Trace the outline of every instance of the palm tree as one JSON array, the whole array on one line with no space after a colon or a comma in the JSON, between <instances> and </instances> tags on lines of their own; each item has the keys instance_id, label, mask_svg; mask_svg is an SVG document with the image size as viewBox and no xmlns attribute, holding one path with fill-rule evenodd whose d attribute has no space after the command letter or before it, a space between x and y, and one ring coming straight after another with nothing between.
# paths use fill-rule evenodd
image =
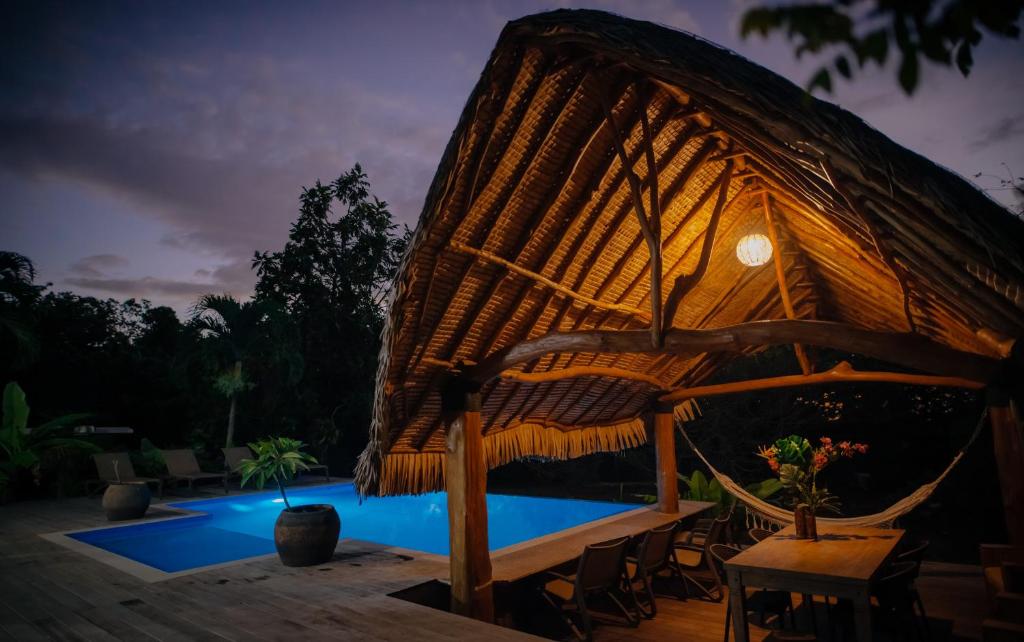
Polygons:
<instances>
[{"instance_id":1,"label":"palm tree","mask_svg":"<svg viewBox=\"0 0 1024 642\"><path fill-rule=\"evenodd\" d=\"M36 274L32 261L27 257L18 253L9 251L0 251L0 339L5 343L10 342L9 353L15 356L14 363L30 362L38 353L38 342L26 318L26 307L37 299L44 287L33 285Z\"/></svg>"},{"instance_id":2,"label":"palm tree","mask_svg":"<svg viewBox=\"0 0 1024 642\"><path fill-rule=\"evenodd\" d=\"M226 368L215 380L214 387L230 400L226 440L226 447L233 447L238 395L256 385L247 380L243 364L260 356L277 352L275 343L272 339L273 330L272 326L280 313L278 308L268 303L260 301L240 302L228 294L219 295L209 294L201 297L193 307L192 322L209 341L208 345Z\"/></svg>"}]
</instances>

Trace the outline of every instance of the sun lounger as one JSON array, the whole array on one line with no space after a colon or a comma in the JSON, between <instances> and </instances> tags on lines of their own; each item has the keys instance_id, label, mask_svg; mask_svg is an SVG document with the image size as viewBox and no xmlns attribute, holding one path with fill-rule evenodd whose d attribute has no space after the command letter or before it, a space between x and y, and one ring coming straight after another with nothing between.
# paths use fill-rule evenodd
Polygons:
<instances>
[{"instance_id":1,"label":"sun lounger","mask_svg":"<svg viewBox=\"0 0 1024 642\"><path fill-rule=\"evenodd\" d=\"M243 460L254 458L251 450L246 446L237 446L239 447L225 448L221 449L225 458L225 465L228 476L239 476L238 470ZM330 477L328 467L322 464L310 464L308 467L310 471L322 471L327 481L330 481Z\"/></svg>"},{"instance_id":2,"label":"sun lounger","mask_svg":"<svg viewBox=\"0 0 1024 642\"><path fill-rule=\"evenodd\" d=\"M228 491L225 473L204 472L200 468L194 453L191 449L182 449L178 450L160 450L172 480L186 480L190 490L194 490L195 481L217 480L223 483L226 495Z\"/></svg>"}]
</instances>

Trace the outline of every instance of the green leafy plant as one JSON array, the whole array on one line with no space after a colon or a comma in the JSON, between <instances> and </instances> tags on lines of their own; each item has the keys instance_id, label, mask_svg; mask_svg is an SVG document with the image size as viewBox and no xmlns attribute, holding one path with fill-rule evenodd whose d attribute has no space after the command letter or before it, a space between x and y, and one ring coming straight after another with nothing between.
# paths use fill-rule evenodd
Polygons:
<instances>
[{"instance_id":1,"label":"green leafy plant","mask_svg":"<svg viewBox=\"0 0 1024 642\"><path fill-rule=\"evenodd\" d=\"M284 488L284 482L293 479L298 472L308 470L310 464L316 464L317 460L311 455L303 451L305 444L298 440L285 437L275 437L248 444L255 456L253 459L243 459L239 469L242 475L241 484L243 488L251 479L260 490L265 487L267 481L272 480L276 483L284 501L287 510L292 510Z\"/></svg>"},{"instance_id":2,"label":"green leafy plant","mask_svg":"<svg viewBox=\"0 0 1024 642\"><path fill-rule=\"evenodd\" d=\"M58 452L100 452L99 448L85 440L62 435L62 431L88 417L85 413L64 415L35 428L28 428L29 409L25 393L16 382L9 382L3 390L3 418L0 430L0 495L4 492L19 471L31 471L38 483L40 465L44 456Z\"/></svg>"},{"instance_id":3,"label":"green leafy plant","mask_svg":"<svg viewBox=\"0 0 1024 642\"><path fill-rule=\"evenodd\" d=\"M839 513L840 504L837 497L829 493L826 487L817 485L817 475L831 463L841 458L850 458L857 454L867 453L868 445L846 441L834 445L831 438L825 437L820 438L821 446L813 448L807 439L795 434L778 440L771 446L762 446L757 455L767 460L770 468L779 475L779 481L789 492L792 505L806 504L814 515L823 510Z\"/></svg>"},{"instance_id":4,"label":"green leafy plant","mask_svg":"<svg viewBox=\"0 0 1024 642\"><path fill-rule=\"evenodd\" d=\"M686 500L711 502L717 505L713 511L716 515L722 513L734 500L733 496L722 487L718 480L713 478L709 480L701 470L695 470L688 476L683 473L677 473L678 479L687 485L687 492L682 496ZM761 499L767 499L781 490L783 486L779 480L774 478L770 478L746 485L744 489ZM641 495L640 499L648 503L658 501L656 496Z\"/></svg>"}]
</instances>

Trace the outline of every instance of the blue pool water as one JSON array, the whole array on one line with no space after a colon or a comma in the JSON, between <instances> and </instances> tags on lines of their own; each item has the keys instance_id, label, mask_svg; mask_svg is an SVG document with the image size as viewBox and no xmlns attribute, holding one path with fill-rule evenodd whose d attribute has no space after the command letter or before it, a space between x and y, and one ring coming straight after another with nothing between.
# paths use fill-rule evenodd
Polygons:
<instances>
[{"instance_id":1,"label":"blue pool water","mask_svg":"<svg viewBox=\"0 0 1024 642\"><path fill-rule=\"evenodd\" d=\"M273 526L283 506L279 493L267 492L212 499L173 503L169 506L200 512L198 515L158 522L142 523L69 534L70 537L166 572L174 572L266 554L274 552ZM351 482L288 490L290 504L333 504L341 519L341 536L444 555L448 555L448 530L446 498L444 493L367 499L360 505ZM487 495L489 544L491 551L639 507L631 504L504 495Z\"/></svg>"}]
</instances>

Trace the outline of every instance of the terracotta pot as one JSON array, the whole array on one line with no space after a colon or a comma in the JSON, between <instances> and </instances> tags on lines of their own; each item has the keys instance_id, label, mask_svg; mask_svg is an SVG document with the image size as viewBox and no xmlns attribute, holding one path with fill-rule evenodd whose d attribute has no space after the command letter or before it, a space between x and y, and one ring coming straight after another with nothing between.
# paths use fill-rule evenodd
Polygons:
<instances>
[{"instance_id":1,"label":"terracotta pot","mask_svg":"<svg viewBox=\"0 0 1024 642\"><path fill-rule=\"evenodd\" d=\"M309 566L325 563L332 558L340 533L340 518L332 505L303 505L282 511L276 522L274 532L275 545L282 563L287 566Z\"/></svg>"},{"instance_id":2,"label":"terracotta pot","mask_svg":"<svg viewBox=\"0 0 1024 642\"><path fill-rule=\"evenodd\" d=\"M140 518L144 516L150 505L151 493L145 482L132 482L130 483L111 483L103 494L102 505L109 521L116 521Z\"/></svg>"}]
</instances>

